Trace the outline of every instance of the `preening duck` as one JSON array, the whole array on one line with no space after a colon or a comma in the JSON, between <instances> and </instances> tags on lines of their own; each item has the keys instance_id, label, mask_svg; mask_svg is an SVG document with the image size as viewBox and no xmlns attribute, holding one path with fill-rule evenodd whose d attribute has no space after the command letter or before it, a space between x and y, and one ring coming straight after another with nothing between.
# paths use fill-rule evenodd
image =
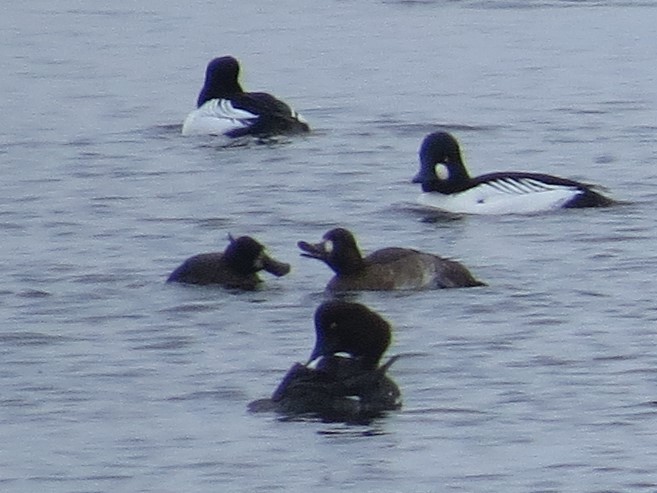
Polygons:
<instances>
[{"instance_id":1,"label":"preening duck","mask_svg":"<svg viewBox=\"0 0 657 493\"><path fill-rule=\"evenodd\" d=\"M197 100L197 108L188 115L183 124L182 131L183 135L222 135L235 138L249 135L259 137L264 137L276 135L305 133L309 131L309 126L301 116L287 105L270 94L262 92L244 92L238 80L240 66L237 60L229 55L210 60L206 70L205 81Z\"/></svg>"},{"instance_id":2,"label":"preening duck","mask_svg":"<svg viewBox=\"0 0 657 493\"><path fill-rule=\"evenodd\" d=\"M286 275L290 270L289 264L278 261L266 254L264 246L250 236L243 236L236 239L229 237L229 244L223 252L202 253L189 258L173 271L166 281L200 285L217 284L227 288L232 288L246 290L254 290L262 282L257 273L264 270L278 277Z\"/></svg>"},{"instance_id":3,"label":"preening duck","mask_svg":"<svg viewBox=\"0 0 657 493\"><path fill-rule=\"evenodd\" d=\"M437 255L406 248L392 247L381 249L363 257L352 233L344 228L336 228L327 232L320 243L313 244L302 241L298 242L298 247L303 251L302 256L319 259L326 263L336 274L327 285L328 291L403 290L466 287L481 286L485 284L475 279L465 266L456 261L443 258Z\"/></svg>"},{"instance_id":4,"label":"preening duck","mask_svg":"<svg viewBox=\"0 0 657 493\"><path fill-rule=\"evenodd\" d=\"M426 136L419 150L420 169L413 182L422 184L422 193L418 200L420 204L448 212L471 214L497 214L530 213L566 208L602 207L611 206L615 202L595 190L595 186L568 179L545 174L522 172L496 172L474 177L470 176L463 162L458 141L448 132L436 132Z\"/></svg>"},{"instance_id":5,"label":"preening duck","mask_svg":"<svg viewBox=\"0 0 657 493\"><path fill-rule=\"evenodd\" d=\"M388 347L391 339L391 329L387 321L364 305L337 300L322 303L317 309L314 316L316 341L309 360L306 364L297 363L292 366L270 398L257 400L249 404L249 409L254 412L275 411L289 415L300 414L309 414L333 421L348 421L375 417L386 411L401 408L401 396L398 386L385 374L396 358L392 358L379 367L380 359Z\"/></svg>"}]
</instances>

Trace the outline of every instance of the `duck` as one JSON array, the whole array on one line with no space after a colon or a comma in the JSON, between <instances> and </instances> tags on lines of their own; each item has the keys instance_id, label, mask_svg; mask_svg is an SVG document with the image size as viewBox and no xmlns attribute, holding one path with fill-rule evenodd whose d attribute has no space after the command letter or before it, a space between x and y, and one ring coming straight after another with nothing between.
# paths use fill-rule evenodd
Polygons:
<instances>
[{"instance_id":1,"label":"duck","mask_svg":"<svg viewBox=\"0 0 657 493\"><path fill-rule=\"evenodd\" d=\"M307 415L319 417L328 421L354 421L378 417L387 411L400 409L402 405L401 394L398 386L386 373L397 357L392 357L383 365L378 364L391 341L391 326L384 318L364 305L337 299L324 302L316 310L314 315L315 335L315 344L307 364L295 363L286 374L269 399L254 400L247 407L252 412L274 411L286 415Z\"/></svg>"},{"instance_id":2,"label":"duck","mask_svg":"<svg viewBox=\"0 0 657 493\"><path fill-rule=\"evenodd\" d=\"M238 60L231 56L223 56L211 60L207 65L204 84L197 99L197 108L189 113L182 126L182 135L221 135L231 138L236 138L245 136L264 137L277 135L306 133L310 131L308 123L285 103L270 94L262 92L245 92L238 80L240 68Z\"/></svg>"},{"instance_id":3,"label":"duck","mask_svg":"<svg viewBox=\"0 0 657 493\"><path fill-rule=\"evenodd\" d=\"M321 242L315 244L299 241L297 245L303 252L301 256L318 259L324 262L335 272L335 276L328 282L326 289L331 292L412 290L485 286L485 283L475 279L468 269L459 262L413 249L396 247L383 248L363 257L354 236L349 230L342 228L334 228L325 233Z\"/></svg>"},{"instance_id":4,"label":"duck","mask_svg":"<svg viewBox=\"0 0 657 493\"><path fill-rule=\"evenodd\" d=\"M187 259L169 275L167 282L171 283L175 282L180 283L202 285L216 284L228 288L244 290L255 290L262 281L257 273L264 270L278 277L284 276L290 272L290 264L278 261L267 254L263 245L248 235L235 238L229 235L229 244L223 252L214 252L197 254Z\"/></svg>"},{"instance_id":5,"label":"duck","mask_svg":"<svg viewBox=\"0 0 657 493\"><path fill-rule=\"evenodd\" d=\"M419 150L420 170L412 181L421 184L422 192L418 200L419 204L446 212L460 214L525 214L573 208L607 207L613 205L614 201L598 192L596 186L573 180L540 173L520 172L496 172L474 177L470 176L464 164L459 144L456 138L448 132L434 132L425 137Z\"/></svg>"}]
</instances>

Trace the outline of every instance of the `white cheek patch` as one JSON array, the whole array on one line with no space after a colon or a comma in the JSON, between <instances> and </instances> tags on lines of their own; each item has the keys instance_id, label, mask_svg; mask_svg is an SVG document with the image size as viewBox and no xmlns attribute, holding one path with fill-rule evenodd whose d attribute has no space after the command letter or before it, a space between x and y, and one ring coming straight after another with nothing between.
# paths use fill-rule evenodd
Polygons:
<instances>
[{"instance_id":1,"label":"white cheek patch","mask_svg":"<svg viewBox=\"0 0 657 493\"><path fill-rule=\"evenodd\" d=\"M437 163L434 168L434 171L438 179L441 180L445 181L449 179L449 170L447 166L443 163Z\"/></svg>"},{"instance_id":2,"label":"white cheek patch","mask_svg":"<svg viewBox=\"0 0 657 493\"><path fill-rule=\"evenodd\" d=\"M329 254L333 252L334 246L333 242L330 240L326 240L323 244L323 248L325 252Z\"/></svg>"}]
</instances>

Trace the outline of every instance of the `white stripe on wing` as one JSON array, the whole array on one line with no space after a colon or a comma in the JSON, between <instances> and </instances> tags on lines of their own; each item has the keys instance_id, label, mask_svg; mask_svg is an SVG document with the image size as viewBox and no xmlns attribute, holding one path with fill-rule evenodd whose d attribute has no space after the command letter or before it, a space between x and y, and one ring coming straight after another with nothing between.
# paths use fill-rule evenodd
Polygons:
<instances>
[{"instance_id":1,"label":"white stripe on wing","mask_svg":"<svg viewBox=\"0 0 657 493\"><path fill-rule=\"evenodd\" d=\"M548 184L533 178L523 178L505 177L486 182L482 185L486 185L498 193L519 195L537 193L560 190L572 192L578 190L577 187L564 185Z\"/></svg>"}]
</instances>

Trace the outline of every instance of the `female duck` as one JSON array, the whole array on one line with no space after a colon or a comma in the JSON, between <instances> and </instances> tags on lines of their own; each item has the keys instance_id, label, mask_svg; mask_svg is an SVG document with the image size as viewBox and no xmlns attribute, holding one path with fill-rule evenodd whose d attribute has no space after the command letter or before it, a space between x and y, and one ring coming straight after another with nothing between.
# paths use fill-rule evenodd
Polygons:
<instances>
[{"instance_id":1,"label":"female duck","mask_svg":"<svg viewBox=\"0 0 657 493\"><path fill-rule=\"evenodd\" d=\"M363 258L352 232L342 228L337 228L327 232L319 244L310 244L302 241L298 242L298 247L303 251L302 256L319 259L326 263L336 274L327 285L328 290L333 291L429 289L481 286L485 284L474 278L467 268L458 262L412 249L395 247L380 249Z\"/></svg>"},{"instance_id":2,"label":"female duck","mask_svg":"<svg viewBox=\"0 0 657 493\"><path fill-rule=\"evenodd\" d=\"M290 270L290 265L276 260L266 254L264 246L249 236L244 236L234 239L229 236L230 242L224 252L216 252L199 254L189 258L171 273L167 281L201 285L218 284L224 287L248 290L253 290L262 282L257 273L263 269L278 277L286 275Z\"/></svg>"},{"instance_id":3,"label":"female duck","mask_svg":"<svg viewBox=\"0 0 657 493\"><path fill-rule=\"evenodd\" d=\"M323 303L315 312L316 343L307 364L296 363L287 373L270 398L254 401L248 406L251 411L276 411L287 414L312 414L328 420L349 420L374 417L385 411L401 408L401 400L399 387L385 374L396 358L392 358L380 367L379 362L390 342L391 336L390 326L381 316L360 304L336 300Z\"/></svg>"},{"instance_id":4,"label":"female duck","mask_svg":"<svg viewBox=\"0 0 657 493\"><path fill-rule=\"evenodd\" d=\"M420 172L413 178L413 183L421 183L423 192L418 201L423 205L455 213L482 214L533 213L564 208L603 207L613 205L613 201L594 190L594 186L576 181L538 173L516 172L497 172L471 178L463 163L458 142L453 136L445 132L437 132L428 135L424 140L419 151L420 163Z\"/></svg>"},{"instance_id":5,"label":"female duck","mask_svg":"<svg viewBox=\"0 0 657 493\"><path fill-rule=\"evenodd\" d=\"M182 129L183 135L224 135L230 137L252 136L265 137L274 135L303 133L309 131L309 126L298 113L294 111L286 104L268 93L256 92L245 92L238 81L240 67L238 61L229 55L211 60L207 67L204 84L197 99L197 109L191 112L184 121Z\"/></svg>"}]
</instances>

